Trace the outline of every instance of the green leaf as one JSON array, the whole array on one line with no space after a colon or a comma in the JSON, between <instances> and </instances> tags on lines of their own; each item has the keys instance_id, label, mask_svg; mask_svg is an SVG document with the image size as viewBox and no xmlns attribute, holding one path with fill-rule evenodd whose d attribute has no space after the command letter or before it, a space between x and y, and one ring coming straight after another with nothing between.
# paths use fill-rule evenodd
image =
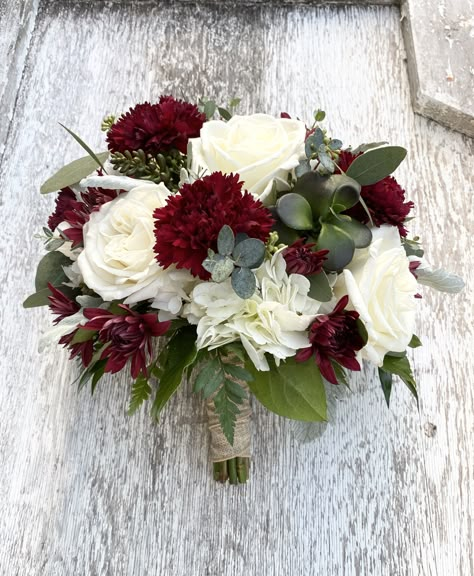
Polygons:
<instances>
[{"instance_id":1,"label":"green leaf","mask_svg":"<svg viewBox=\"0 0 474 576\"><path fill-rule=\"evenodd\" d=\"M190 326L177 331L172 337L167 344L167 354L166 361L162 367L163 373L155 397L151 412L154 419L158 420L161 411L168 401L178 388L182 379L183 373L187 367L193 364L197 356L196 341L196 332L195 328Z\"/></svg>"},{"instance_id":2,"label":"green leaf","mask_svg":"<svg viewBox=\"0 0 474 576\"><path fill-rule=\"evenodd\" d=\"M333 139L329 142L328 147L332 150L340 150L342 147L343 142L337 139Z\"/></svg>"},{"instance_id":3,"label":"green leaf","mask_svg":"<svg viewBox=\"0 0 474 576\"><path fill-rule=\"evenodd\" d=\"M35 283L36 293L48 287L47 286L48 282L54 286L58 286L67 279L62 267L67 266L71 264L71 260L66 256L60 252L48 252L41 260L38 266L35 279Z\"/></svg>"},{"instance_id":4,"label":"green leaf","mask_svg":"<svg viewBox=\"0 0 474 576\"><path fill-rule=\"evenodd\" d=\"M82 343L87 341L93 339L97 331L90 329L78 328L76 331L74 336L70 343L71 345L73 344Z\"/></svg>"},{"instance_id":5,"label":"green leaf","mask_svg":"<svg viewBox=\"0 0 474 576\"><path fill-rule=\"evenodd\" d=\"M317 128L314 133L307 138L305 144L305 152L307 157L309 158L318 151L320 146L324 143L324 134L320 128Z\"/></svg>"},{"instance_id":6,"label":"green leaf","mask_svg":"<svg viewBox=\"0 0 474 576\"><path fill-rule=\"evenodd\" d=\"M203 111L209 121L212 118L217 108L217 106L215 102L210 100L207 100L204 104Z\"/></svg>"},{"instance_id":7,"label":"green leaf","mask_svg":"<svg viewBox=\"0 0 474 576\"><path fill-rule=\"evenodd\" d=\"M221 349L225 356L231 355L235 356L243 362L245 362L246 358L247 358L245 350L240 342L233 342L225 345Z\"/></svg>"},{"instance_id":8,"label":"green leaf","mask_svg":"<svg viewBox=\"0 0 474 576\"><path fill-rule=\"evenodd\" d=\"M100 380L104 374L107 363L107 359L101 359L96 362L94 366L92 378L91 383L91 394L93 395L95 391L97 385Z\"/></svg>"},{"instance_id":9,"label":"green leaf","mask_svg":"<svg viewBox=\"0 0 474 576\"><path fill-rule=\"evenodd\" d=\"M223 363L222 365L225 372L226 372L238 380L250 381L254 378L248 371L240 366L231 364Z\"/></svg>"},{"instance_id":10,"label":"green leaf","mask_svg":"<svg viewBox=\"0 0 474 576\"><path fill-rule=\"evenodd\" d=\"M215 260L211 262L213 262L212 272L211 276L213 281L218 283L222 282L228 278L234 269L234 262L227 256L217 255ZM203 267L207 260L207 259L203 262Z\"/></svg>"},{"instance_id":11,"label":"green leaf","mask_svg":"<svg viewBox=\"0 0 474 576\"><path fill-rule=\"evenodd\" d=\"M319 369L313 360L303 363L296 362L294 358L289 358L277 368L271 358L270 361L271 371L258 371L252 363L248 363L247 368L254 378L249 384L250 389L259 401L269 410L287 418L310 421L323 421L327 419L327 410L325 389Z\"/></svg>"},{"instance_id":12,"label":"green leaf","mask_svg":"<svg viewBox=\"0 0 474 576\"><path fill-rule=\"evenodd\" d=\"M195 379L193 391L196 393L202 391L205 398L210 397L218 388L221 385L223 378L220 368L219 362L217 358L214 358L206 363Z\"/></svg>"},{"instance_id":13,"label":"green leaf","mask_svg":"<svg viewBox=\"0 0 474 576\"><path fill-rule=\"evenodd\" d=\"M148 378L142 374L140 374L135 381L132 387L131 396L128 412L129 416L136 412L143 402L149 399L151 394L152 390L148 382Z\"/></svg>"},{"instance_id":14,"label":"green leaf","mask_svg":"<svg viewBox=\"0 0 474 576\"><path fill-rule=\"evenodd\" d=\"M101 160L91 148L76 134L71 130L65 126L63 124L59 123L76 141L102 169L107 175L107 173Z\"/></svg>"},{"instance_id":15,"label":"green leaf","mask_svg":"<svg viewBox=\"0 0 474 576\"><path fill-rule=\"evenodd\" d=\"M234 97L236 98L232 98L229 103L229 107L233 109L237 107L240 103L242 99L238 97Z\"/></svg>"},{"instance_id":16,"label":"green leaf","mask_svg":"<svg viewBox=\"0 0 474 576\"><path fill-rule=\"evenodd\" d=\"M335 189L332 204L342 205L345 210L353 206L359 201L360 197L361 185L354 179L342 174L336 174L331 177L330 181L335 187Z\"/></svg>"},{"instance_id":17,"label":"green leaf","mask_svg":"<svg viewBox=\"0 0 474 576\"><path fill-rule=\"evenodd\" d=\"M311 166L309 160L306 159L301 161L295 169L295 175L297 179L301 177L304 174L311 171Z\"/></svg>"},{"instance_id":18,"label":"green leaf","mask_svg":"<svg viewBox=\"0 0 474 576\"><path fill-rule=\"evenodd\" d=\"M49 301L47 297L51 295L49 288L45 288L27 297L23 303L23 306L25 309L47 305L49 305Z\"/></svg>"},{"instance_id":19,"label":"green leaf","mask_svg":"<svg viewBox=\"0 0 474 576\"><path fill-rule=\"evenodd\" d=\"M265 245L261 240L254 238L247 238L236 245L232 254L236 266L248 268L258 268L263 261L265 254Z\"/></svg>"},{"instance_id":20,"label":"green leaf","mask_svg":"<svg viewBox=\"0 0 474 576\"><path fill-rule=\"evenodd\" d=\"M422 346L422 343L418 337L414 334L413 333L410 343L407 345L412 348L416 348Z\"/></svg>"},{"instance_id":21,"label":"green leaf","mask_svg":"<svg viewBox=\"0 0 474 576\"><path fill-rule=\"evenodd\" d=\"M387 354L386 354L383 361L382 370L399 376L409 389L417 401L418 404L418 399L416 383L414 379L408 358L405 356L401 357L397 357Z\"/></svg>"},{"instance_id":22,"label":"green leaf","mask_svg":"<svg viewBox=\"0 0 474 576\"><path fill-rule=\"evenodd\" d=\"M296 230L311 230L313 227L313 217L311 207L308 201L302 196L296 193L288 193L281 197L278 201L276 206L279 217L286 226Z\"/></svg>"},{"instance_id":23,"label":"green leaf","mask_svg":"<svg viewBox=\"0 0 474 576\"><path fill-rule=\"evenodd\" d=\"M420 243L416 240L411 240L406 238L402 238L402 244L405 250L407 256L412 256L423 257L424 253L423 249L421 247Z\"/></svg>"},{"instance_id":24,"label":"green leaf","mask_svg":"<svg viewBox=\"0 0 474 576\"><path fill-rule=\"evenodd\" d=\"M362 153L374 148L378 148L382 146L386 145L389 143L384 141L385 142L377 142L362 144L357 147L353 150L349 149L350 152L355 155Z\"/></svg>"},{"instance_id":25,"label":"green leaf","mask_svg":"<svg viewBox=\"0 0 474 576\"><path fill-rule=\"evenodd\" d=\"M312 219L316 220L327 215L332 204L333 195L336 188L334 176L324 176L315 172L311 171L303 174L297 181L293 189L293 193L300 195L308 201L312 211Z\"/></svg>"},{"instance_id":26,"label":"green leaf","mask_svg":"<svg viewBox=\"0 0 474 576\"><path fill-rule=\"evenodd\" d=\"M310 283L310 289L308 295L312 298L320 302L327 302L331 300L333 293L328 280L327 276L324 271L319 272L319 273L311 275L307 277Z\"/></svg>"},{"instance_id":27,"label":"green leaf","mask_svg":"<svg viewBox=\"0 0 474 576\"><path fill-rule=\"evenodd\" d=\"M228 121L232 118L232 114L226 109L222 107L218 107L218 111L220 115L224 120Z\"/></svg>"},{"instance_id":28,"label":"green leaf","mask_svg":"<svg viewBox=\"0 0 474 576\"><path fill-rule=\"evenodd\" d=\"M231 255L235 245L235 239L233 231L231 227L225 224L221 229L218 235L217 243L218 249L219 254L226 256L230 256Z\"/></svg>"},{"instance_id":29,"label":"green leaf","mask_svg":"<svg viewBox=\"0 0 474 576\"><path fill-rule=\"evenodd\" d=\"M320 234L317 241L317 250L327 249L329 252L326 257L327 259L324 263L324 270L337 271L343 269L352 260L355 249L355 244L351 237L344 231L340 228L324 222L323 221Z\"/></svg>"},{"instance_id":30,"label":"green leaf","mask_svg":"<svg viewBox=\"0 0 474 576\"><path fill-rule=\"evenodd\" d=\"M404 148L397 146L387 146L370 150L355 159L346 171L346 175L358 181L362 186L374 184L393 173L406 156L407 152Z\"/></svg>"},{"instance_id":31,"label":"green leaf","mask_svg":"<svg viewBox=\"0 0 474 576\"><path fill-rule=\"evenodd\" d=\"M322 167L329 173L333 173L335 169L335 165L333 161L326 151L326 147L323 143L320 147L318 154L318 158Z\"/></svg>"},{"instance_id":32,"label":"green leaf","mask_svg":"<svg viewBox=\"0 0 474 576\"><path fill-rule=\"evenodd\" d=\"M381 368L378 368L378 373L380 381L385 398L388 407L389 407L392 388L392 373L386 371Z\"/></svg>"},{"instance_id":33,"label":"green leaf","mask_svg":"<svg viewBox=\"0 0 474 576\"><path fill-rule=\"evenodd\" d=\"M331 219L329 222L349 235L353 241L356 248L364 248L370 245L372 238L372 232L367 226L345 215L339 215L336 217Z\"/></svg>"},{"instance_id":34,"label":"green leaf","mask_svg":"<svg viewBox=\"0 0 474 576\"><path fill-rule=\"evenodd\" d=\"M326 116L326 115L325 111L319 109L314 112L314 118L316 122L320 122L324 120Z\"/></svg>"},{"instance_id":35,"label":"green leaf","mask_svg":"<svg viewBox=\"0 0 474 576\"><path fill-rule=\"evenodd\" d=\"M98 164L94 159L89 156L86 156L70 163L62 168L41 186L40 191L43 194L54 192L77 183L82 179L90 174L97 169ZM103 163L107 158L110 152L103 152L96 155L99 160Z\"/></svg>"},{"instance_id":36,"label":"green leaf","mask_svg":"<svg viewBox=\"0 0 474 576\"><path fill-rule=\"evenodd\" d=\"M235 268L232 274L231 279L232 286L234 290L239 297L243 299L247 299L253 296L255 292L256 288L256 279L254 273L248 268L240 267L242 268Z\"/></svg>"}]
</instances>

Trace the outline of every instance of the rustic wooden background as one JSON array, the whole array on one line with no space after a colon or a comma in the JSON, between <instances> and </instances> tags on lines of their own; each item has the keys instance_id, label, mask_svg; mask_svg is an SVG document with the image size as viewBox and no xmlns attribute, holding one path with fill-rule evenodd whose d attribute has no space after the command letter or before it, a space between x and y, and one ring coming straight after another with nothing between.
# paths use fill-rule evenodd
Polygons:
<instances>
[{"instance_id":1,"label":"rustic wooden background","mask_svg":"<svg viewBox=\"0 0 474 576\"><path fill-rule=\"evenodd\" d=\"M1 202L0 509L0 575L122 575L207 576L258 574L267 576L320 575L468 576L473 574L474 461L473 348L473 141L412 113L397 7L275 7L196 6L173 3L45 2L36 14L38 3L27 1L9 80L10 91L3 103L0 179ZM289 422L265 411L254 403L252 478L245 487L221 487L211 480L206 426L201 402L184 386L172 400L159 426L153 426L145 410L131 418L126 415L128 380L107 379L92 399L87 391L78 394L73 382L77 372L58 348L39 356L38 337L50 320L47 310L23 311L20 302L32 290L35 267L42 252L41 242L34 239L53 207L53 197L40 197L39 185L53 171L82 152L55 122L64 122L99 150L104 146L98 127L104 113L124 111L132 103L156 98L164 92L193 99L205 94L223 102L235 94L243 97L242 111L290 112L308 120L314 107L326 109L331 132L349 144L383 139L408 147L408 159L397 175L418 207L412 230L421 234L429 259L464 276L468 284L464 293L453 298L424 289L420 305L418 333L425 346L414 353L420 396L419 412L401 382L394 389L392 409L387 409L373 370L368 367L353 381L353 392L331 390L331 421L316 440L305 443ZM3 33L17 34L13 20Z\"/></svg>"}]
</instances>

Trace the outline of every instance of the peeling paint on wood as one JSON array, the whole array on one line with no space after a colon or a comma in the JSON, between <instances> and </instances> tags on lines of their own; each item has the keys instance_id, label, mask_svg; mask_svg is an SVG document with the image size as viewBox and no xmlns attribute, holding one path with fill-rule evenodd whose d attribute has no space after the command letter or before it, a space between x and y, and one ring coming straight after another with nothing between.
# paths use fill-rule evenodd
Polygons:
<instances>
[{"instance_id":1,"label":"peeling paint on wood","mask_svg":"<svg viewBox=\"0 0 474 576\"><path fill-rule=\"evenodd\" d=\"M38 16L0 172L2 234L0 396L0 575L243 575L384 575L437 576L473 574L474 458L473 454L474 400L472 264L474 260L473 147L470 140L412 113L397 8L292 8L162 5L96 3L46 6ZM309 120L313 108L326 109L331 132L348 144L382 139L408 147L409 155L397 176L419 208L412 229L421 234L429 259L464 276L469 286L463 294L450 298L424 289L417 334L425 345L413 353L420 392L420 412L401 383L395 386L391 411L387 409L373 370L367 367L353 382L353 392L331 388L331 421L317 440L302 444L289 423L254 404L252 477L247 487L220 487L212 481L203 405L185 385L173 399L157 427L144 411L131 418L125 414L130 387L126 379L108 378L92 399L86 390L78 394L74 385L75 370L58 347L40 357L37 353L39 332L50 321L46 310L22 311L21 302L31 289L42 243L34 239L53 207L53 198L39 196L39 184L58 167L82 153L56 123L62 121L98 150L104 146L98 129L103 115L168 92L193 99L205 94L223 102L236 95L244 97L242 111L288 112Z\"/></svg>"}]
</instances>

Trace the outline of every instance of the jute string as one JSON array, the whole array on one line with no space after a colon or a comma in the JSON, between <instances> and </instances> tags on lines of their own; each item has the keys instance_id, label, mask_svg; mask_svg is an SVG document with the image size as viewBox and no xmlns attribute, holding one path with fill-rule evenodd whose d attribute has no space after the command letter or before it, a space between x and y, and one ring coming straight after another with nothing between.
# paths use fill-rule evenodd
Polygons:
<instances>
[{"instance_id":1,"label":"jute string","mask_svg":"<svg viewBox=\"0 0 474 576\"><path fill-rule=\"evenodd\" d=\"M215 411L213 398L209 398L206 402L206 406L208 418L208 426L210 433L210 458L212 462L219 462L231 459L237 457L250 457L250 446L251 438L250 425L251 409L249 399L249 391L245 382L235 380L247 391L247 397L239 406L241 412L237 415L234 433L234 446L230 445L222 431L218 416Z\"/></svg>"}]
</instances>

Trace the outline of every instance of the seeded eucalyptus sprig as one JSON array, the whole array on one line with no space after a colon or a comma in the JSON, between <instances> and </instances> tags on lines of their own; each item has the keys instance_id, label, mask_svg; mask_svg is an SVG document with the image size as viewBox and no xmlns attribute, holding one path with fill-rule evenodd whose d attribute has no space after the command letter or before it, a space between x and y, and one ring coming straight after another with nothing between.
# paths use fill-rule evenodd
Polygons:
<instances>
[{"instance_id":1,"label":"seeded eucalyptus sprig","mask_svg":"<svg viewBox=\"0 0 474 576\"><path fill-rule=\"evenodd\" d=\"M235 237L233 231L228 225L224 225L221 229L218 236L218 254L211 249L208 250L208 256L203 262L204 269L211 273L211 277L214 282L224 282L230 275L232 286L237 295L244 299L250 298L255 293L256 285L256 278L252 269L258 268L262 263L265 257L265 245L261 240L249 237L245 234L239 234Z\"/></svg>"},{"instance_id":2,"label":"seeded eucalyptus sprig","mask_svg":"<svg viewBox=\"0 0 474 576\"><path fill-rule=\"evenodd\" d=\"M140 149L136 151L115 152L110 155L110 161L115 169L128 176L145 180L151 181L157 184L164 183L171 191L176 192L179 186L180 174L181 168L185 166L186 162L186 157L177 150L171 150L165 154L161 153L154 155Z\"/></svg>"}]
</instances>

